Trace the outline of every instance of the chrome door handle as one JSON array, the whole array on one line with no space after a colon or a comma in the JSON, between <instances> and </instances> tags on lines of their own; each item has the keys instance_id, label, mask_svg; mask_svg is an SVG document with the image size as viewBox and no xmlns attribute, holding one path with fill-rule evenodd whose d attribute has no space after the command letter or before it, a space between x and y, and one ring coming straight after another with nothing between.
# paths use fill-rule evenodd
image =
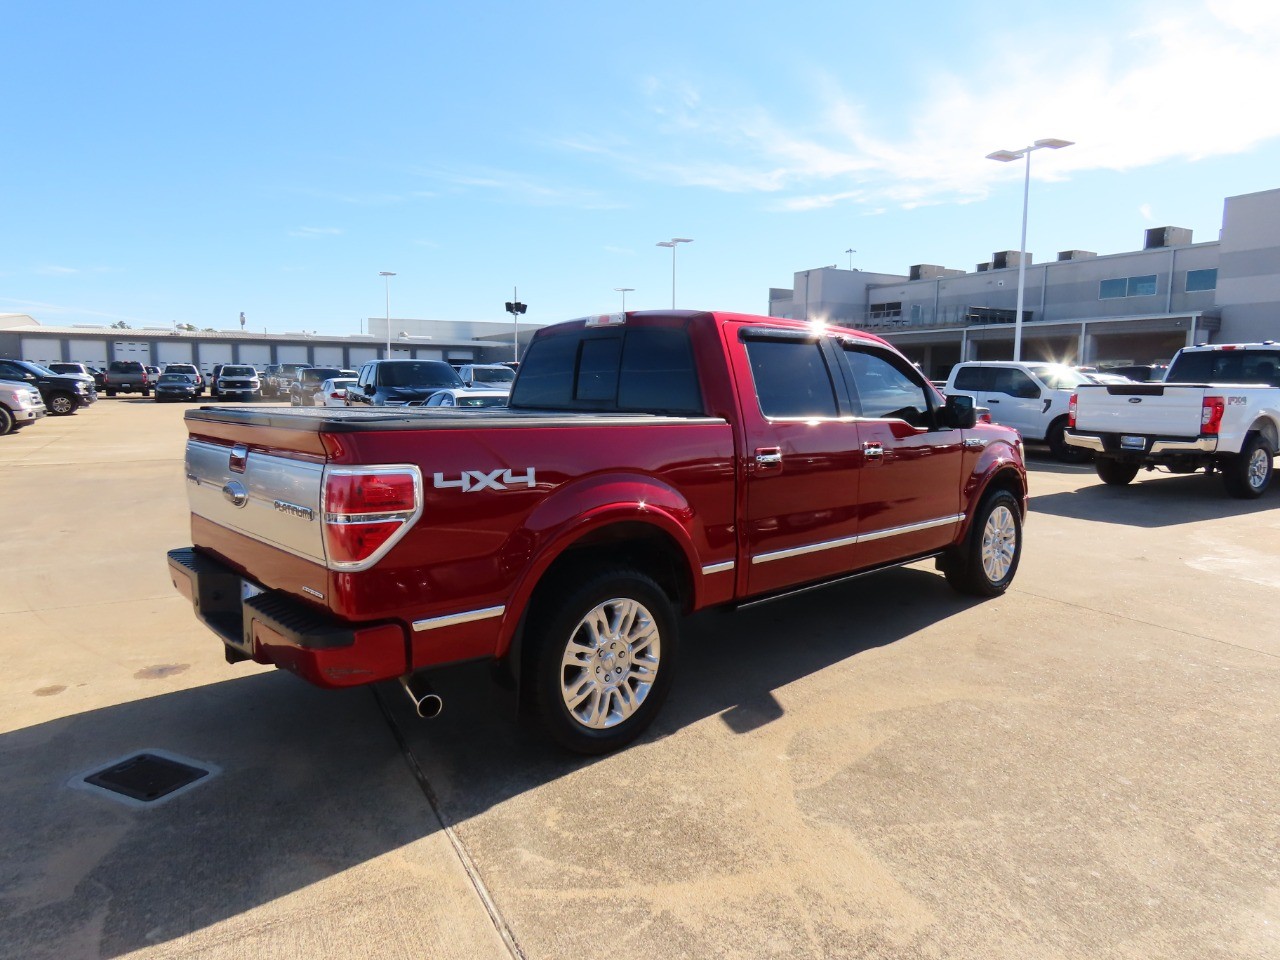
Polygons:
<instances>
[{"instance_id":1,"label":"chrome door handle","mask_svg":"<svg viewBox=\"0 0 1280 960\"><path fill-rule=\"evenodd\" d=\"M782 466L782 454L780 448L757 448L755 452L755 462L758 467L763 469L778 468Z\"/></svg>"},{"instance_id":2,"label":"chrome door handle","mask_svg":"<svg viewBox=\"0 0 1280 960\"><path fill-rule=\"evenodd\" d=\"M863 443L863 451L865 459L879 459L883 457L884 452L882 443L869 441Z\"/></svg>"}]
</instances>

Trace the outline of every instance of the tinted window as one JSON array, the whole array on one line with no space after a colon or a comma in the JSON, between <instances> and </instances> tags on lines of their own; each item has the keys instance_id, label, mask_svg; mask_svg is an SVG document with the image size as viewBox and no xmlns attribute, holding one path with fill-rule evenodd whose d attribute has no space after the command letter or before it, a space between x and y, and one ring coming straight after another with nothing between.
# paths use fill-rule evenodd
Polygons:
<instances>
[{"instance_id":1,"label":"tinted window","mask_svg":"<svg viewBox=\"0 0 1280 960\"><path fill-rule=\"evenodd\" d=\"M1126 296L1127 284L1127 278L1101 280L1099 298L1103 299L1122 298Z\"/></svg>"},{"instance_id":2,"label":"tinted window","mask_svg":"<svg viewBox=\"0 0 1280 960\"><path fill-rule=\"evenodd\" d=\"M533 341L523 361L519 379L514 389L512 406L558 409L572 408L573 385L578 347L582 337L571 335L539 337Z\"/></svg>"},{"instance_id":3,"label":"tinted window","mask_svg":"<svg viewBox=\"0 0 1280 960\"><path fill-rule=\"evenodd\" d=\"M1265 383L1274 387L1280 387L1280 351L1218 351L1214 350L1180 354L1164 379L1168 382L1178 382Z\"/></svg>"},{"instance_id":4,"label":"tinted window","mask_svg":"<svg viewBox=\"0 0 1280 960\"><path fill-rule=\"evenodd\" d=\"M1189 270L1186 275L1185 288L1186 292L1208 291L1216 289L1217 269Z\"/></svg>"},{"instance_id":5,"label":"tinted window","mask_svg":"<svg viewBox=\"0 0 1280 960\"><path fill-rule=\"evenodd\" d=\"M1134 277L1128 278L1128 284L1127 295L1131 297L1140 296L1148 296L1155 295L1157 291L1156 275L1147 275L1149 276Z\"/></svg>"},{"instance_id":6,"label":"tinted window","mask_svg":"<svg viewBox=\"0 0 1280 960\"><path fill-rule=\"evenodd\" d=\"M476 382L491 383L509 383L515 380L515 371L505 367L494 367L490 368L476 367L471 370L472 377Z\"/></svg>"},{"instance_id":7,"label":"tinted window","mask_svg":"<svg viewBox=\"0 0 1280 960\"><path fill-rule=\"evenodd\" d=\"M845 357L851 372L856 394L855 403L862 417L873 419L899 419L918 427L927 427L930 421L928 401L923 387L888 356L868 350L845 350Z\"/></svg>"},{"instance_id":8,"label":"tinted window","mask_svg":"<svg viewBox=\"0 0 1280 960\"><path fill-rule=\"evenodd\" d=\"M835 417L837 413L835 393L819 342L798 340L766 340L750 339L745 344L750 363L760 409L765 416L774 418Z\"/></svg>"},{"instance_id":9,"label":"tinted window","mask_svg":"<svg viewBox=\"0 0 1280 960\"><path fill-rule=\"evenodd\" d=\"M249 366L225 366L220 370L220 375L224 377L251 377L255 375L255 369Z\"/></svg>"},{"instance_id":10,"label":"tinted window","mask_svg":"<svg viewBox=\"0 0 1280 960\"><path fill-rule=\"evenodd\" d=\"M967 367L959 370L956 375L953 389L969 391L984 391L988 389L992 378L988 375L990 368L978 367Z\"/></svg>"},{"instance_id":11,"label":"tinted window","mask_svg":"<svg viewBox=\"0 0 1280 960\"><path fill-rule=\"evenodd\" d=\"M1033 398L1039 395L1039 388L1034 381L1022 371L1014 368L993 368L994 382L990 391L1020 398Z\"/></svg>"},{"instance_id":12,"label":"tinted window","mask_svg":"<svg viewBox=\"0 0 1280 960\"><path fill-rule=\"evenodd\" d=\"M112 361L109 367L109 372L130 374L143 372L143 366L140 362L134 361Z\"/></svg>"},{"instance_id":13,"label":"tinted window","mask_svg":"<svg viewBox=\"0 0 1280 960\"><path fill-rule=\"evenodd\" d=\"M379 381L383 386L404 387L426 387L435 386L442 387L461 386L461 382L453 368L443 361L392 361L380 365ZM335 375L338 371L334 369L330 375Z\"/></svg>"},{"instance_id":14,"label":"tinted window","mask_svg":"<svg viewBox=\"0 0 1280 960\"><path fill-rule=\"evenodd\" d=\"M661 328L637 328L627 332L622 360L618 399L619 408L625 410L645 410L687 413L703 413L703 408L700 390L687 333L683 329Z\"/></svg>"},{"instance_id":15,"label":"tinted window","mask_svg":"<svg viewBox=\"0 0 1280 960\"><path fill-rule=\"evenodd\" d=\"M580 348L574 399L585 401L616 401L622 340L619 336L606 339L593 339L583 341Z\"/></svg>"}]
</instances>

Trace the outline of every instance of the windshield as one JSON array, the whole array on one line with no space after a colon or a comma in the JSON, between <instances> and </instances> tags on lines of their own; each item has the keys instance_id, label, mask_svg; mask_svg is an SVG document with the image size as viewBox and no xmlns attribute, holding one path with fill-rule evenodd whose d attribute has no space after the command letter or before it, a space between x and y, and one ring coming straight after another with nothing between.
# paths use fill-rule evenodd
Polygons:
<instances>
[{"instance_id":1,"label":"windshield","mask_svg":"<svg viewBox=\"0 0 1280 960\"><path fill-rule=\"evenodd\" d=\"M503 367L485 368L477 367L472 370L473 381L487 383L512 383L515 378L515 372L509 368Z\"/></svg>"},{"instance_id":2,"label":"windshield","mask_svg":"<svg viewBox=\"0 0 1280 960\"><path fill-rule=\"evenodd\" d=\"M40 364L30 361L23 361L26 367L33 372L39 375L44 376L52 375L57 376L55 372Z\"/></svg>"},{"instance_id":3,"label":"windshield","mask_svg":"<svg viewBox=\"0 0 1280 960\"><path fill-rule=\"evenodd\" d=\"M322 368L318 367L305 369L301 375L304 380L318 382L339 376L342 371L338 368Z\"/></svg>"},{"instance_id":4,"label":"windshield","mask_svg":"<svg viewBox=\"0 0 1280 960\"><path fill-rule=\"evenodd\" d=\"M189 383L192 375L183 373L165 373L160 376L159 382L164 383L172 383L176 382Z\"/></svg>"},{"instance_id":5,"label":"windshield","mask_svg":"<svg viewBox=\"0 0 1280 960\"><path fill-rule=\"evenodd\" d=\"M1088 376L1075 370L1060 364L1027 364L1028 368L1050 388L1055 390L1072 389L1082 384L1086 384L1092 382Z\"/></svg>"},{"instance_id":6,"label":"windshield","mask_svg":"<svg viewBox=\"0 0 1280 960\"><path fill-rule=\"evenodd\" d=\"M254 368L249 366L225 366L221 371L220 376L224 378L229 377L252 377L256 375Z\"/></svg>"},{"instance_id":7,"label":"windshield","mask_svg":"<svg viewBox=\"0 0 1280 960\"><path fill-rule=\"evenodd\" d=\"M379 371L379 381L383 386L396 387L450 387L462 385L457 373L444 361L396 361L382 364Z\"/></svg>"}]
</instances>

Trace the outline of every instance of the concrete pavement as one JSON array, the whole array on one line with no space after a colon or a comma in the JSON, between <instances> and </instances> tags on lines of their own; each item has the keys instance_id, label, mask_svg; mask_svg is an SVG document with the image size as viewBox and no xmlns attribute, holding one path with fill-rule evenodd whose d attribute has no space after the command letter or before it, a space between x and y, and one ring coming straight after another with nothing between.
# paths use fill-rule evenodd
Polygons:
<instances>
[{"instance_id":1,"label":"concrete pavement","mask_svg":"<svg viewBox=\"0 0 1280 960\"><path fill-rule=\"evenodd\" d=\"M432 723L413 718L394 688L327 693L255 665L226 666L217 643L168 585L163 551L187 542L180 405L106 399L73 418L52 418L0 441L0 493L8 547L20 573L0 580L0 636L7 668L0 690L0 846L0 957L557 957L641 954L659 957L1280 957L1276 747L1280 740L1280 488L1253 504L1226 499L1214 478L1145 476L1124 491L1102 486L1089 468L1033 460L1033 508L1021 570L1009 595L983 604L957 596L924 564L733 614L703 614L686 621L682 672L652 733L627 751L595 760L567 757L516 725L509 698L475 668L440 677L446 712ZM219 776L162 806L139 811L66 786L72 775L146 746L216 763Z\"/></svg>"}]
</instances>

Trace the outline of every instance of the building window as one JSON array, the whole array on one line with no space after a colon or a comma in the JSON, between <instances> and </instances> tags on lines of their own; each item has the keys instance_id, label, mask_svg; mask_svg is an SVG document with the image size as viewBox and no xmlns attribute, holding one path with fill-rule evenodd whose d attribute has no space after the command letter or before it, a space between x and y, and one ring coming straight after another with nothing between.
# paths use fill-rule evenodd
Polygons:
<instances>
[{"instance_id":1,"label":"building window","mask_svg":"<svg viewBox=\"0 0 1280 960\"><path fill-rule=\"evenodd\" d=\"M1216 289L1217 268L1210 269L1192 270L1187 272L1185 288L1186 292L1208 291Z\"/></svg>"},{"instance_id":2,"label":"building window","mask_svg":"<svg viewBox=\"0 0 1280 960\"><path fill-rule=\"evenodd\" d=\"M900 301L898 302L890 302L875 304L871 304L869 309L871 319L875 319L896 318L901 317L902 305Z\"/></svg>"},{"instance_id":3,"label":"building window","mask_svg":"<svg viewBox=\"0 0 1280 960\"><path fill-rule=\"evenodd\" d=\"M1141 276L1104 280L1100 282L1099 299L1112 299L1130 297L1151 296L1157 294L1157 279L1156 275Z\"/></svg>"}]
</instances>

